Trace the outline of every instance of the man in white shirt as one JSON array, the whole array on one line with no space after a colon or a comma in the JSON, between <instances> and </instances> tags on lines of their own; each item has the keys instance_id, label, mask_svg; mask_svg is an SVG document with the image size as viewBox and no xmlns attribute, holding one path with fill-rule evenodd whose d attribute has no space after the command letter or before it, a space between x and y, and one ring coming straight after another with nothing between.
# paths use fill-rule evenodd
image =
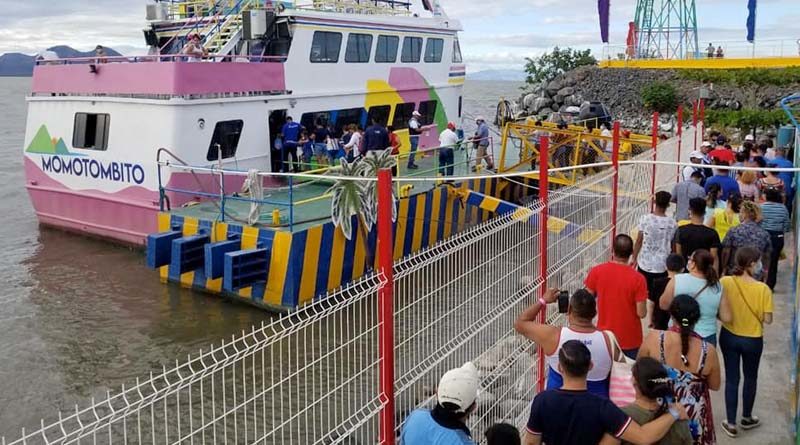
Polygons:
<instances>
[{"instance_id":1,"label":"man in white shirt","mask_svg":"<svg viewBox=\"0 0 800 445\"><path fill-rule=\"evenodd\" d=\"M683 181L687 181L691 180L691 176L693 172L698 171L702 172L702 168L691 166L685 166L682 173ZM701 165L703 160L704 154L700 151L694 151L690 153L689 158L691 163Z\"/></svg>"},{"instance_id":2,"label":"man in white shirt","mask_svg":"<svg viewBox=\"0 0 800 445\"><path fill-rule=\"evenodd\" d=\"M423 130L419 120L421 118L421 114L416 110L412 112L412 117L408 123L408 128L410 144L410 151L407 168L410 169L417 169L418 167L415 163L417 150L419 145L419 141Z\"/></svg>"},{"instance_id":3,"label":"man in white shirt","mask_svg":"<svg viewBox=\"0 0 800 445\"><path fill-rule=\"evenodd\" d=\"M459 144L459 139L455 131L456 127L453 122L449 122L446 129L440 134L439 139L440 144L439 153L439 171L442 176L453 176L454 170L454 150Z\"/></svg>"}]
</instances>

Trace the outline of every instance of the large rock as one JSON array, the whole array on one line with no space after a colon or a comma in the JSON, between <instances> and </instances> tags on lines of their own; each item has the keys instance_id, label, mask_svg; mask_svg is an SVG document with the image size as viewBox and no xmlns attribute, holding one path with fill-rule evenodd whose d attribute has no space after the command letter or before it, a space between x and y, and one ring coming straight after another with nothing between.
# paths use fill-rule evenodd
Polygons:
<instances>
[{"instance_id":1,"label":"large rock","mask_svg":"<svg viewBox=\"0 0 800 445\"><path fill-rule=\"evenodd\" d=\"M552 95L556 94L559 90L563 88L563 85L561 81L557 79L555 79L549 83L545 89L548 94Z\"/></svg>"},{"instance_id":2,"label":"large rock","mask_svg":"<svg viewBox=\"0 0 800 445\"><path fill-rule=\"evenodd\" d=\"M560 105L564 103L564 96L560 95L561 94L557 94L552 98L553 100L553 102Z\"/></svg>"},{"instance_id":3,"label":"large rock","mask_svg":"<svg viewBox=\"0 0 800 445\"><path fill-rule=\"evenodd\" d=\"M533 107L525 107L535 113L537 113L544 108L548 108L552 105L553 101L552 99L544 97L538 97L533 103Z\"/></svg>"},{"instance_id":4,"label":"large rock","mask_svg":"<svg viewBox=\"0 0 800 445\"><path fill-rule=\"evenodd\" d=\"M523 108L526 110L530 110L535 109L535 101L538 99L537 94L533 93L524 96L523 101Z\"/></svg>"},{"instance_id":5,"label":"large rock","mask_svg":"<svg viewBox=\"0 0 800 445\"><path fill-rule=\"evenodd\" d=\"M571 87L564 87L557 92L557 94L565 97L568 96L575 94L575 88Z\"/></svg>"}]
</instances>

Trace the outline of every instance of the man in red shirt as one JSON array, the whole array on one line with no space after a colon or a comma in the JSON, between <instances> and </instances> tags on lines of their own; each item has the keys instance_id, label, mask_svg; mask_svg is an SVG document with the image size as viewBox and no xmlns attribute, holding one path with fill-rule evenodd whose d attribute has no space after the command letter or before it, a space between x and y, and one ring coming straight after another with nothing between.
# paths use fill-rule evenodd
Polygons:
<instances>
[{"instance_id":1,"label":"man in red shirt","mask_svg":"<svg viewBox=\"0 0 800 445\"><path fill-rule=\"evenodd\" d=\"M614 241L612 261L593 267L590 271L584 283L587 290L597 297L598 317L597 327L601 330L611 330L617 338L620 346L626 356L635 359L643 339L641 319L645 318L647 312L646 305L648 293L646 282L643 276L639 273L629 264L634 245L633 241L629 235L621 234L616 237Z\"/></svg>"},{"instance_id":2,"label":"man in red shirt","mask_svg":"<svg viewBox=\"0 0 800 445\"><path fill-rule=\"evenodd\" d=\"M715 160L723 163L726 165L731 165L736 162L735 153L723 146L717 146L715 149L710 151L708 155L713 161Z\"/></svg>"}]
</instances>

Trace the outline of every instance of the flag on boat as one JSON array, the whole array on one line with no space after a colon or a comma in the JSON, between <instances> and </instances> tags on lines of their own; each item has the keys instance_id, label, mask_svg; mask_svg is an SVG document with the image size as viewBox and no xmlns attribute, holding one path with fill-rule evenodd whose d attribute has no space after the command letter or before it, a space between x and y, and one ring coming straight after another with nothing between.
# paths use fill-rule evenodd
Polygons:
<instances>
[{"instance_id":1,"label":"flag on boat","mask_svg":"<svg viewBox=\"0 0 800 445\"><path fill-rule=\"evenodd\" d=\"M747 41L753 43L755 39L756 12L757 6L757 0L749 0L748 4L749 14L747 20Z\"/></svg>"},{"instance_id":2,"label":"flag on boat","mask_svg":"<svg viewBox=\"0 0 800 445\"><path fill-rule=\"evenodd\" d=\"M610 6L610 0L598 0L598 11L600 20L600 24L601 38L603 43L609 43L609 28Z\"/></svg>"}]
</instances>

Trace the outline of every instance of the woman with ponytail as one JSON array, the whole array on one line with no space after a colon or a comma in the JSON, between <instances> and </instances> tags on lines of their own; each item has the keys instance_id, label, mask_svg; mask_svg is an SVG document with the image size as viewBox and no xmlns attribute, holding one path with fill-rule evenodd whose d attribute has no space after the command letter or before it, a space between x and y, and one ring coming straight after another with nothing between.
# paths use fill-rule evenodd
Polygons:
<instances>
[{"instance_id":1,"label":"woman with ponytail","mask_svg":"<svg viewBox=\"0 0 800 445\"><path fill-rule=\"evenodd\" d=\"M669 311L675 295L688 295L693 297L700 306L700 318L695 327L695 332L709 343L716 346L717 342L717 319L723 322L730 322L731 314L727 298L720 283L716 268L714 256L706 249L696 249L688 259L687 266L689 273L676 275L667 285L659 300L659 305L662 310Z\"/></svg>"},{"instance_id":2,"label":"woman with ponytail","mask_svg":"<svg viewBox=\"0 0 800 445\"><path fill-rule=\"evenodd\" d=\"M715 347L704 340L695 332L695 327L701 316L700 305L692 295L678 295L672 300L669 310L674 325L667 331L650 330L639 352L639 358L648 357L658 360L665 366L677 401L684 405L689 416L690 431L695 445L710 445L716 442L712 413L712 406L709 390L718 390L721 385L720 365Z\"/></svg>"},{"instance_id":3,"label":"woman with ponytail","mask_svg":"<svg viewBox=\"0 0 800 445\"><path fill-rule=\"evenodd\" d=\"M742 429L751 429L760 426L760 420L752 414L756 394L759 364L763 349L763 325L773 323L773 306L772 293L767 285L753 278L762 270L761 259L763 253L752 247L743 247L736 252L733 275L722 279L722 285L730 298L732 320L723 324L720 335L720 344L726 373L725 398L727 420L722 423L722 428L730 437L738 436L737 425L738 393L741 367L744 377L742 392L743 407L741 425Z\"/></svg>"},{"instance_id":4,"label":"woman with ponytail","mask_svg":"<svg viewBox=\"0 0 800 445\"><path fill-rule=\"evenodd\" d=\"M636 401L622 410L640 425L646 424L657 418L668 410L669 403L675 399L671 381L665 367L655 359L647 357L640 357L632 367L633 385L636 395ZM676 421L665 436L654 445L681 445L693 443L688 421ZM623 445L631 444L630 442L622 441Z\"/></svg>"}]
</instances>

